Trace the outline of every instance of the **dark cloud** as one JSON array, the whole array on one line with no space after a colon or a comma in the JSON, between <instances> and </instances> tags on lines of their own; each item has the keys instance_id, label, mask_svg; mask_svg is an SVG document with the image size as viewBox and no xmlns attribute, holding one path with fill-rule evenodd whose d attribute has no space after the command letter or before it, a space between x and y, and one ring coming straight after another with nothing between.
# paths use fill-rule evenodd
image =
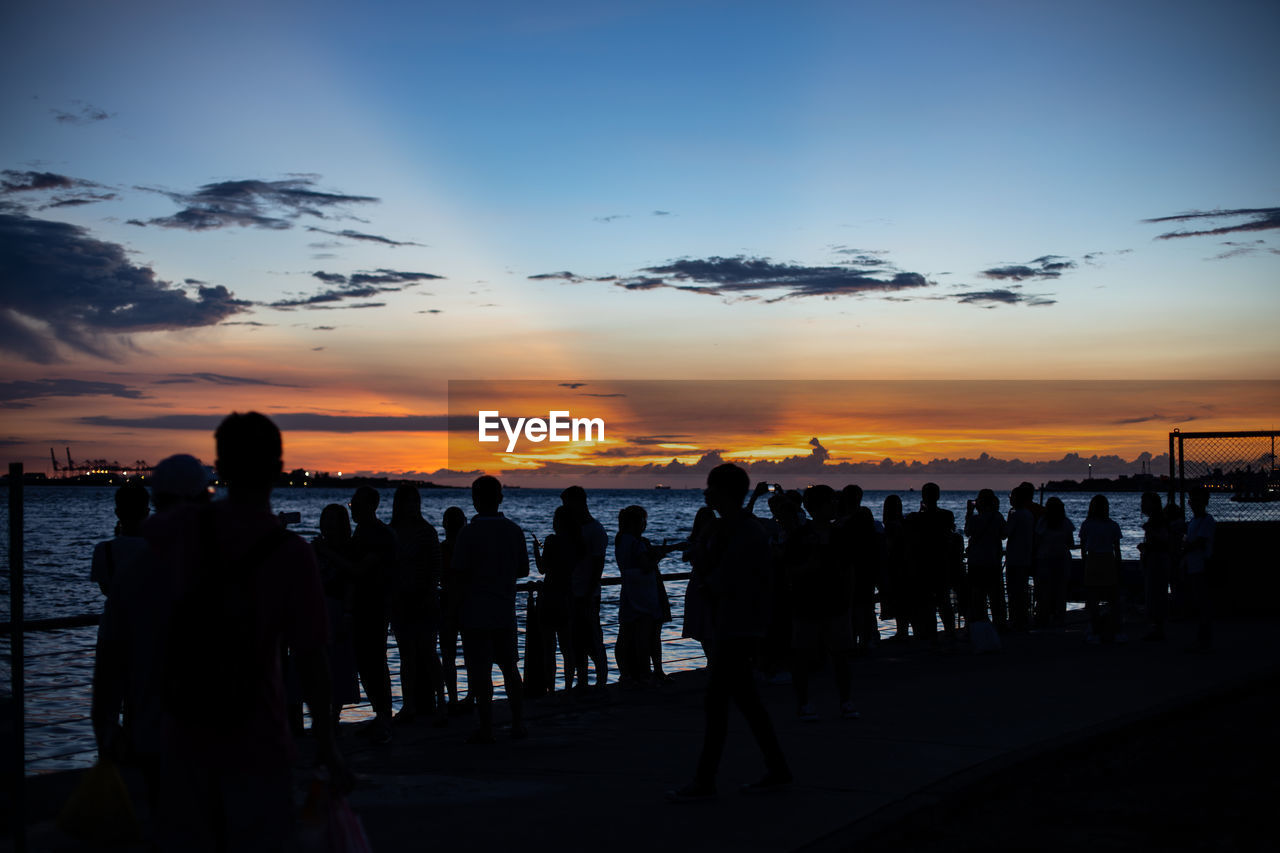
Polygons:
<instances>
[{"instance_id":1,"label":"dark cloud","mask_svg":"<svg viewBox=\"0 0 1280 853\"><path fill-rule=\"evenodd\" d=\"M309 296L284 299L269 303L268 307L285 310L304 308L318 310L337 307L333 304L352 299L365 299L384 293L398 292L426 281L439 280L441 276L423 272L402 271L380 268L375 270L346 275L321 271L312 272L312 276L318 280L334 286ZM369 307L380 307L386 303L370 302L357 305L343 305L342 308Z\"/></svg>"},{"instance_id":2,"label":"dark cloud","mask_svg":"<svg viewBox=\"0 0 1280 853\"><path fill-rule=\"evenodd\" d=\"M312 327L312 330L319 331L331 331L337 328L333 326L327 326L323 325L321 326L316 326Z\"/></svg>"},{"instance_id":3,"label":"dark cloud","mask_svg":"<svg viewBox=\"0 0 1280 853\"><path fill-rule=\"evenodd\" d=\"M574 390L581 387L585 387L588 383L578 383L570 382L568 383L558 383L559 387L565 387Z\"/></svg>"},{"instance_id":4,"label":"dark cloud","mask_svg":"<svg viewBox=\"0 0 1280 853\"><path fill-rule=\"evenodd\" d=\"M360 241L373 242L394 247L401 246L424 246L424 244L408 241L399 241L383 236L358 232L348 229L340 231L334 231L308 226L307 231L313 232Z\"/></svg>"},{"instance_id":5,"label":"dark cloud","mask_svg":"<svg viewBox=\"0 0 1280 853\"><path fill-rule=\"evenodd\" d=\"M80 125L91 124L111 118L114 114L109 113L102 109L87 103L75 102L81 104L77 111L72 112L56 109L49 110L59 123Z\"/></svg>"},{"instance_id":6,"label":"dark cloud","mask_svg":"<svg viewBox=\"0 0 1280 853\"><path fill-rule=\"evenodd\" d=\"M528 276L528 280L562 280L577 283L586 280L569 271L559 271L561 272L537 274Z\"/></svg>"},{"instance_id":7,"label":"dark cloud","mask_svg":"<svg viewBox=\"0 0 1280 853\"><path fill-rule=\"evenodd\" d=\"M8 194L18 192L62 190L72 190L100 186L92 182L51 172L4 170L0 172L0 193Z\"/></svg>"},{"instance_id":8,"label":"dark cloud","mask_svg":"<svg viewBox=\"0 0 1280 853\"><path fill-rule=\"evenodd\" d=\"M965 304L976 304L988 307L995 307L1002 304L1007 305L1022 304L1032 306L1042 306L1056 304L1056 300L1043 295L1026 293L1009 289L995 289L982 291L971 291L954 294L948 297Z\"/></svg>"},{"instance_id":9,"label":"dark cloud","mask_svg":"<svg viewBox=\"0 0 1280 853\"><path fill-rule=\"evenodd\" d=\"M415 312L421 314L438 314L443 313L441 309L425 309Z\"/></svg>"},{"instance_id":10,"label":"dark cloud","mask_svg":"<svg viewBox=\"0 0 1280 853\"><path fill-rule=\"evenodd\" d=\"M281 430L352 433L396 431L419 432L447 432L451 423L449 415L350 416L309 413L266 413ZM213 414L170 414L140 417L90 416L79 418L79 423L93 426L141 429L214 430L226 416L225 412ZM455 418L453 422L458 429L474 429L474 418Z\"/></svg>"},{"instance_id":11,"label":"dark cloud","mask_svg":"<svg viewBox=\"0 0 1280 853\"><path fill-rule=\"evenodd\" d=\"M327 219L346 205L379 202L375 197L325 192L314 189L316 181L315 176L296 176L277 181L268 181L252 179L225 181L207 184L190 193L162 190L150 190L163 194L182 207L176 214L147 220L145 224L162 227L199 231L237 226L273 229L287 229L292 227L292 221L304 216ZM144 224L136 220L130 220L130 224Z\"/></svg>"},{"instance_id":12,"label":"dark cloud","mask_svg":"<svg viewBox=\"0 0 1280 853\"><path fill-rule=\"evenodd\" d=\"M750 258L740 256L731 258L683 259L641 270L658 278L639 277L621 282L620 286L633 290L645 290L662 287L724 297L740 296L752 299L757 292L780 292L766 301L773 302L794 298L816 296L827 297L893 291L929 286L930 282L920 273L900 272L884 277L882 271L840 267L823 267L776 263L767 258Z\"/></svg>"},{"instance_id":13,"label":"dark cloud","mask_svg":"<svg viewBox=\"0 0 1280 853\"><path fill-rule=\"evenodd\" d=\"M593 221L604 223L608 223L623 218L631 218L626 214L615 214L610 215L594 217Z\"/></svg>"},{"instance_id":14,"label":"dark cloud","mask_svg":"<svg viewBox=\"0 0 1280 853\"><path fill-rule=\"evenodd\" d=\"M890 263L884 256L884 252L873 250L866 250L841 246L837 246L832 248L836 254L847 256L849 260L841 262L864 267L891 267Z\"/></svg>"},{"instance_id":15,"label":"dark cloud","mask_svg":"<svg viewBox=\"0 0 1280 853\"><path fill-rule=\"evenodd\" d=\"M643 446L666 444L679 444L684 440L693 437L688 434L655 434L630 437L626 440L631 444Z\"/></svg>"},{"instance_id":16,"label":"dark cloud","mask_svg":"<svg viewBox=\"0 0 1280 853\"><path fill-rule=\"evenodd\" d=\"M664 280L660 278L649 278L642 277L628 279L619 283L620 286L628 290L642 291L660 288L667 286Z\"/></svg>"},{"instance_id":17,"label":"dark cloud","mask_svg":"<svg viewBox=\"0 0 1280 853\"><path fill-rule=\"evenodd\" d=\"M50 397L109 396L127 399L141 399L145 397L142 391L118 383L75 379L60 378L58 379L28 380L11 381L0 383L0 408L29 408L32 404L27 401L39 398Z\"/></svg>"},{"instance_id":18,"label":"dark cloud","mask_svg":"<svg viewBox=\"0 0 1280 853\"><path fill-rule=\"evenodd\" d=\"M116 200L119 196L115 193L86 193L79 196L57 198L48 204L42 206L42 209L47 209L82 206L107 201Z\"/></svg>"},{"instance_id":19,"label":"dark cloud","mask_svg":"<svg viewBox=\"0 0 1280 853\"><path fill-rule=\"evenodd\" d=\"M1280 229L1280 207L1270 208L1215 210L1211 211L1196 211L1175 215L1142 220L1145 223L1186 222L1192 221L1210 223L1214 220L1232 219L1243 220L1202 230L1185 230L1168 232L1158 235L1156 239L1166 239Z\"/></svg>"},{"instance_id":20,"label":"dark cloud","mask_svg":"<svg viewBox=\"0 0 1280 853\"><path fill-rule=\"evenodd\" d=\"M366 302L338 305L312 305L306 306L308 310L347 310L377 308L385 307L387 303L383 302Z\"/></svg>"},{"instance_id":21,"label":"dark cloud","mask_svg":"<svg viewBox=\"0 0 1280 853\"><path fill-rule=\"evenodd\" d=\"M1210 260L1220 260L1262 253L1280 255L1280 249L1269 245L1265 240L1260 239L1248 242L1223 241L1220 245L1228 247L1224 252L1207 259Z\"/></svg>"},{"instance_id":22,"label":"dark cloud","mask_svg":"<svg viewBox=\"0 0 1280 853\"><path fill-rule=\"evenodd\" d=\"M583 392L580 396L598 398L620 398L628 396L623 393L597 393Z\"/></svg>"},{"instance_id":23,"label":"dark cloud","mask_svg":"<svg viewBox=\"0 0 1280 853\"><path fill-rule=\"evenodd\" d=\"M225 326L237 326L260 327L270 327L276 324L265 323L254 321L228 321L219 324Z\"/></svg>"},{"instance_id":24,"label":"dark cloud","mask_svg":"<svg viewBox=\"0 0 1280 853\"><path fill-rule=\"evenodd\" d=\"M1018 281L1031 280L1046 280L1059 278L1063 272L1075 268L1075 262L1059 256L1046 255L1024 264L1012 264L995 267L983 271L979 274L990 279Z\"/></svg>"},{"instance_id":25,"label":"dark cloud","mask_svg":"<svg viewBox=\"0 0 1280 853\"><path fill-rule=\"evenodd\" d=\"M663 210L654 210L652 213L653 216L664 217L673 215L671 212Z\"/></svg>"},{"instance_id":26,"label":"dark cloud","mask_svg":"<svg viewBox=\"0 0 1280 853\"><path fill-rule=\"evenodd\" d=\"M292 388L301 387L296 385L274 382L262 379L232 376L207 372L198 372L182 374L171 374L168 378L157 380L155 384L177 384L199 382L204 382L224 386L232 386L247 385Z\"/></svg>"},{"instance_id":27,"label":"dark cloud","mask_svg":"<svg viewBox=\"0 0 1280 853\"><path fill-rule=\"evenodd\" d=\"M133 332L179 329L213 325L246 310L251 303L236 299L224 286L199 286L194 294L158 279L152 269L131 263L121 245L93 239L84 227L17 214L0 213L0 348L34 362L57 361L59 343L98 357L109 357L121 335Z\"/></svg>"},{"instance_id":28,"label":"dark cloud","mask_svg":"<svg viewBox=\"0 0 1280 853\"><path fill-rule=\"evenodd\" d=\"M1147 416L1141 416L1115 420L1110 423L1117 425L1126 425L1153 422L1162 422L1176 424L1183 422L1196 420L1199 418L1193 415L1173 416L1153 413Z\"/></svg>"}]
</instances>

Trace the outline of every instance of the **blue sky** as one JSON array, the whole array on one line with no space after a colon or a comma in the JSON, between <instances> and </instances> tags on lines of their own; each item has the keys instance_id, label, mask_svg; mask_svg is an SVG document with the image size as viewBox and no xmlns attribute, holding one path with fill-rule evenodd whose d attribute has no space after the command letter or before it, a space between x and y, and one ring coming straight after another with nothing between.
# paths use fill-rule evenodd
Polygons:
<instances>
[{"instance_id":1,"label":"blue sky","mask_svg":"<svg viewBox=\"0 0 1280 853\"><path fill-rule=\"evenodd\" d=\"M73 410L149 412L242 402L153 385L176 368L303 388L292 405L350 413L439 412L448 377L702 377L1276 378L1280 105L1280 7L1273 3L887 3L273 4L69 3L9 4L0 21L9 37L0 84L6 127L0 146L11 215L79 227L53 236L120 246L122 263L165 294L144 319L106 316L67 276L45 280L13 261L3 309L46 347L8 345L2 382L68 380L122 383L143 397L48 396L14 414L8 442L37 446L59 431L83 442L109 439L70 419ZM177 226L176 213L209 207L199 188L251 180L256 221L227 218L200 230ZM36 172L82 183L25 190ZM358 275L389 275L370 296L356 296ZM1152 223L1146 219L1237 210L1236 214ZM1159 239L1165 233L1216 229L1224 233ZM317 208L296 201L307 193L328 193ZM271 308L328 293L327 302Z\"/></svg>"}]
</instances>

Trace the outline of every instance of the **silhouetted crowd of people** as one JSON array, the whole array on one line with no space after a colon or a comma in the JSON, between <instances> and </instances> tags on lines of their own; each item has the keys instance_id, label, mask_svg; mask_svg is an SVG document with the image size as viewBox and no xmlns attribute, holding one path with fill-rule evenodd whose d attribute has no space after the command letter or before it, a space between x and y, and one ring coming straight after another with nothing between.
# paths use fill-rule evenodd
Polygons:
<instances>
[{"instance_id":1,"label":"silhouetted crowd of people","mask_svg":"<svg viewBox=\"0 0 1280 853\"><path fill-rule=\"evenodd\" d=\"M472 515L457 506L444 511L441 540L412 485L395 489L389 524L378 518L380 495L370 486L356 489L348 505L328 504L310 544L291 532L270 506L271 487L282 466L282 436L268 418L251 413L229 415L216 432L218 476L227 484L227 498L211 502L206 472L193 456L172 456L155 468L150 489L127 485L116 494L117 537L95 548L91 576L106 595L94 676L93 723L101 751L141 767L161 849L280 849L291 833L293 741L308 707L318 756L339 788L351 782L334 735L341 710L366 696L374 713L361 732L375 743L391 742L396 726L422 718L444 727L452 717L475 714L469 743L495 742L493 666L501 671L513 738L526 738L525 697L558 689L588 694L608 684L609 666L601 613L601 587L610 538L579 485L565 489L543 541L502 515L502 483L484 475L471 484ZM728 463L709 472L704 502L685 541L656 544L645 537L649 516L640 505L621 509L612 543L621 583L614 656L620 683L633 688L665 682L660 628L674 618L660 563L672 553L689 565L681 634L702 644L708 664L703 745L690 784L667 793L677 803L714 797L731 702L739 707L763 755L765 773L744 789L763 792L790 784L791 774L757 687L760 680L791 684L800 720L822 717L811 696L811 677L826 663L833 669L840 718L857 719L850 661L882 643L876 614L895 629L884 642L940 648L967 638L979 652L999 649L1002 635L1064 624L1075 549L1080 551L1090 644L1127 641L1119 529L1102 494L1094 497L1078 529L1056 496L1039 505L1029 482L1011 491L1007 513L992 489L979 490L960 520L939 505L940 487L925 483L918 507L907 514L898 495L887 496L877 519L857 486L812 485L800 493L762 482L752 491L746 470ZM1215 534L1205 489L1190 494L1191 521L1153 492L1142 495L1145 639L1163 641L1173 595L1199 622L1198 648L1212 642L1207 572ZM531 560L538 576L528 599L523 677L518 652L517 584L530 575ZM394 714L388 633L399 648L401 709ZM461 697L457 669L459 639L468 682Z\"/></svg>"}]
</instances>

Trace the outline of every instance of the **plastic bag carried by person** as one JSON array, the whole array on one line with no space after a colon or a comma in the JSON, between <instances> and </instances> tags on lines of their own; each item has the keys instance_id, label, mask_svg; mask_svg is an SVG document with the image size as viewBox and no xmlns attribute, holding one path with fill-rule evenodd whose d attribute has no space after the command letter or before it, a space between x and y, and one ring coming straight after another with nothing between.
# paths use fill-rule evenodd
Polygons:
<instances>
[{"instance_id":1,"label":"plastic bag carried by person","mask_svg":"<svg viewBox=\"0 0 1280 853\"><path fill-rule=\"evenodd\" d=\"M371 849L361 821L351 808L347 799L324 775L319 775L312 782L299 819L297 843L298 850L308 853L371 853Z\"/></svg>"},{"instance_id":2,"label":"plastic bag carried by person","mask_svg":"<svg viewBox=\"0 0 1280 853\"><path fill-rule=\"evenodd\" d=\"M60 830L82 841L111 844L130 842L139 839L140 827L126 785L116 765L108 759L102 758L85 773L57 817L56 824Z\"/></svg>"}]
</instances>

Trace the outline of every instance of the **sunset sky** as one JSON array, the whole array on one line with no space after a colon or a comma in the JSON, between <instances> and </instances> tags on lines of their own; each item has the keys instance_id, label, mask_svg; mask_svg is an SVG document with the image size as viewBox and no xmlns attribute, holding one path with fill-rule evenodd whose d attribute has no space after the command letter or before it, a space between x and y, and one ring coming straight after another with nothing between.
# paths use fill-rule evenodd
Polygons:
<instances>
[{"instance_id":1,"label":"sunset sky","mask_svg":"<svg viewBox=\"0 0 1280 853\"><path fill-rule=\"evenodd\" d=\"M859 385L855 403L799 385L764 417L754 395L686 399L666 384L645 399L587 397L618 416L616 444L581 450L577 463L638 465L719 451L729 458L810 460L818 447L832 462L972 456L1050 460L1070 455L1162 453L1169 429L1273 429L1280 425L1280 52L1280 6L1273 2L565 3L101 3L52 1L4 5L0 151L0 448L33 470L49 470L48 451L131 462L187 451L212 461L211 423L230 410L260 409L281 421L289 467L422 475L482 463L452 459L445 432L450 380L541 380L506 392L513 414L542 414L565 394L642 393L560 385L638 380L949 380ZM1037 380L993 389L953 380ZM548 464L499 461L532 472Z\"/></svg>"}]
</instances>

